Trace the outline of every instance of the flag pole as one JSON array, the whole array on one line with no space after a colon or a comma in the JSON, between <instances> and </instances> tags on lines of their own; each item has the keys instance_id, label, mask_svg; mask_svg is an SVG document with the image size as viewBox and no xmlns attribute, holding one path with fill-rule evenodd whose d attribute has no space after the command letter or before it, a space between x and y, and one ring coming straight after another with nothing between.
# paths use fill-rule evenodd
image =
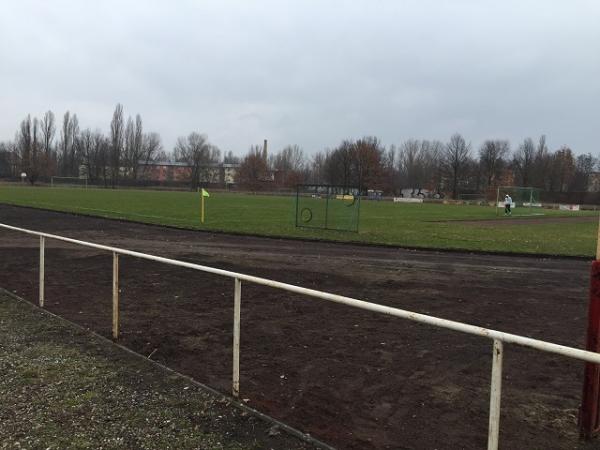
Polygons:
<instances>
[{"instance_id":1,"label":"flag pole","mask_svg":"<svg viewBox=\"0 0 600 450\"><path fill-rule=\"evenodd\" d=\"M203 188L200 190L201 194L201 222L203 225L205 218L205 197L209 197L210 196L208 192Z\"/></svg>"}]
</instances>

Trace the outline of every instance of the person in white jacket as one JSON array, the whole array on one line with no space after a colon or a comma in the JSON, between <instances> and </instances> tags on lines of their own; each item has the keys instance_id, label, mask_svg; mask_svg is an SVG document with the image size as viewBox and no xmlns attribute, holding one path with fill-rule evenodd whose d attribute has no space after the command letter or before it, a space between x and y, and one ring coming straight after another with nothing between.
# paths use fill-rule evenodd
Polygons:
<instances>
[{"instance_id":1,"label":"person in white jacket","mask_svg":"<svg viewBox=\"0 0 600 450\"><path fill-rule=\"evenodd\" d=\"M511 214L511 212L512 198L507 194L506 193L504 202L505 206L505 217L506 215L510 216Z\"/></svg>"}]
</instances>

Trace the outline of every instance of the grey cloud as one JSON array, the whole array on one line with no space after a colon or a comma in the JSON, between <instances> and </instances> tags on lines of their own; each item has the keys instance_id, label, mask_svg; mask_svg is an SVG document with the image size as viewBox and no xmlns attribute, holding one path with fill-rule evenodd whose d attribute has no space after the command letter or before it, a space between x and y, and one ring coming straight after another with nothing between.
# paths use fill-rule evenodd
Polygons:
<instances>
[{"instance_id":1,"label":"grey cloud","mask_svg":"<svg viewBox=\"0 0 600 450\"><path fill-rule=\"evenodd\" d=\"M160 132L168 149L178 136L194 130L208 134L211 141L225 149L240 152L268 137L274 149L295 142L311 152L336 144L342 139L376 133L388 145L411 137L445 139L458 130L475 144L488 137L506 137L515 144L523 138L547 133L551 147L568 144L577 152L597 152L595 137L600 88L600 3L592 1L351 1L184 1L178 2L138 1L64 2L29 1L3 2L0 12L0 139L11 138L21 118L27 114L41 115L48 107L60 115L67 109L79 114L81 125L107 130L114 104L122 102L127 114L142 113L146 129Z\"/></svg>"}]
</instances>

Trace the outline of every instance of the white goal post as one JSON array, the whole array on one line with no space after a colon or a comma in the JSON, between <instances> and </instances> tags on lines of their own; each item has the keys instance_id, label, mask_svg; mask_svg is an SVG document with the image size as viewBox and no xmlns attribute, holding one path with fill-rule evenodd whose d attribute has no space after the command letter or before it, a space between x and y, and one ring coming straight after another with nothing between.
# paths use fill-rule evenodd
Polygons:
<instances>
[{"instance_id":1,"label":"white goal post","mask_svg":"<svg viewBox=\"0 0 600 450\"><path fill-rule=\"evenodd\" d=\"M88 177L67 177L51 176L51 187L81 187L87 189L88 185Z\"/></svg>"},{"instance_id":2,"label":"white goal post","mask_svg":"<svg viewBox=\"0 0 600 450\"><path fill-rule=\"evenodd\" d=\"M500 209L504 208L504 195L507 194L511 197L512 201L511 207L513 208L518 207L524 213L529 214L533 214L532 207L542 207L540 196L541 189L532 187L514 186L498 186L496 190L496 201L495 205L496 211L496 215L498 215Z\"/></svg>"}]
</instances>

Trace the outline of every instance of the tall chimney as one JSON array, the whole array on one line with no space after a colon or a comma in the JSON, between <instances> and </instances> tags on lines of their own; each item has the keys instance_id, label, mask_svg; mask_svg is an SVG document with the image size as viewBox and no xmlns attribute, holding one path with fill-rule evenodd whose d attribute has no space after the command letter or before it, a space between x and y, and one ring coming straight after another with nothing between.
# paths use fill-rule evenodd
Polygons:
<instances>
[{"instance_id":1,"label":"tall chimney","mask_svg":"<svg viewBox=\"0 0 600 450\"><path fill-rule=\"evenodd\" d=\"M264 139L263 150L263 158L266 163L267 160L267 139Z\"/></svg>"}]
</instances>

